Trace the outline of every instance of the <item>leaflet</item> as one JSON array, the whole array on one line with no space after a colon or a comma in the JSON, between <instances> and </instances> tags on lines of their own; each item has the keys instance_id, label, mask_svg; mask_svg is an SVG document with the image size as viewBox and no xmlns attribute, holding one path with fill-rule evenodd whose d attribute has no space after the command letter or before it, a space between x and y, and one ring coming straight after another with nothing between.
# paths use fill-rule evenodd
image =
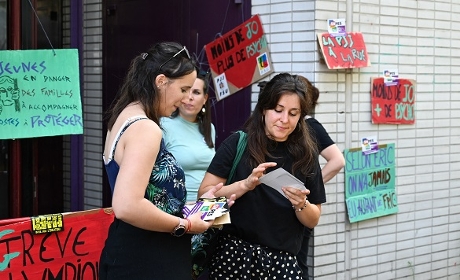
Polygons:
<instances>
[{"instance_id":1,"label":"leaflet","mask_svg":"<svg viewBox=\"0 0 460 280\"><path fill-rule=\"evenodd\" d=\"M201 219L205 221L215 220L215 219L224 215L228 213L229 209L226 197L219 197L215 198L201 198L194 204L189 205L185 205L182 211L185 218L197 212L201 211L202 213Z\"/></svg>"},{"instance_id":2,"label":"leaflet","mask_svg":"<svg viewBox=\"0 0 460 280\"><path fill-rule=\"evenodd\" d=\"M259 181L264 184L275 189L279 192L286 197L283 191L282 192L282 187L287 187L287 186L296 188L302 190L306 190L304 183L288 172L284 168L279 168L275 170L266 174L259 178Z\"/></svg>"}]
</instances>

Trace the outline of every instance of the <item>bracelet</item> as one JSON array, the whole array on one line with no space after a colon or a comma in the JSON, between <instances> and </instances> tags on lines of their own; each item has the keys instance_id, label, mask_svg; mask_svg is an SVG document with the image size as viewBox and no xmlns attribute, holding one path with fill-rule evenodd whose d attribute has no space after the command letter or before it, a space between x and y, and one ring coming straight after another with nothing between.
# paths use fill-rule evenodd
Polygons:
<instances>
[{"instance_id":1,"label":"bracelet","mask_svg":"<svg viewBox=\"0 0 460 280\"><path fill-rule=\"evenodd\" d=\"M297 210L293 204L293 208L296 212L300 212L307 207L308 204L307 203L308 200L305 200L305 204L300 208L298 209Z\"/></svg>"},{"instance_id":2,"label":"bracelet","mask_svg":"<svg viewBox=\"0 0 460 280\"><path fill-rule=\"evenodd\" d=\"M184 219L188 221L188 225L186 231L187 232L189 232L190 231L192 226L191 221L187 218Z\"/></svg>"}]
</instances>

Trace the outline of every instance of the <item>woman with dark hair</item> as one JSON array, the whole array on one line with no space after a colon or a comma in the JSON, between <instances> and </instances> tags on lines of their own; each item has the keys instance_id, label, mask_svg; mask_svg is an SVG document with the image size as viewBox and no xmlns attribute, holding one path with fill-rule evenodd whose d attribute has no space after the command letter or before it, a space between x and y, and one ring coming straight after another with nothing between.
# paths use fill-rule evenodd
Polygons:
<instances>
[{"instance_id":1,"label":"woman with dark hair","mask_svg":"<svg viewBox=\"0 0 460 280\"><path fill-rule=\"evenodd\" d=\"M215 128L211 121L211 109L208 91L208 86L209 76L207 72L200 70L189 94L188 98L183 99L179 108L168 118L161 118L161 124L164 131L164 136L166 147L174 156L184 170L187 193L187 201L196 201L199 187L206 171L215 153L214 145L215 141Z\"/></svg>"},{"instance_id":2,"label":"woman with dark hair","mask_svg":"<svg viewBox=\"0 0 460 280\"><path fill-rule=\"evenodd\" d=\"M103 157L112 193L112 207L115 217L109 229L107 238L101 254L99 269L99 279L190 279L191 247L191 234L203 232L213 224L202 220L199 212L186 219L183 219L182 210L186 201L186 193L183 170L165 146L159 122L160 117L171 115L181 105L181 100L188 97L197 74L195 64L191 59L185 46L171 42L157 43L147 52L135 57L132 61L126 77L116 99L107 113L108 127ZM215 191L223 186L214 186L205 196L213 196Z\"/></svg>"},{"instance_id":3,"label":"woman with dark hair","mask_svg":"<svg viewBox=\"0 0 460 280\"><path fill-rule=\"evenodd\" d=\"M247 147L237 167L233 177L235 181L216 192L216 195L225 196L236 194L237 199L231 210L231 224L224 225L219 238L219 243L211 261L210 279L225 279L229 278L240 279L245 276L249 279L301 279L303 273L297 263L296 256L300 249L304 227L312 228L316 226L321 214L321 204L326 201L315 141L310 134L304 119L308 112L310 102L305 86L297 76L284 73L275 76L268 82L259 96L258 101L252 114L243 126L247 136ZM200 187L199 194L209 191L213 185L226 182L236 153L239 136L236 132L222 142L211 163ZM261 176L280 166L304 183L306 191L288 185L282 188L284 195L259 181Z\"/></svg>"}]
</instances>

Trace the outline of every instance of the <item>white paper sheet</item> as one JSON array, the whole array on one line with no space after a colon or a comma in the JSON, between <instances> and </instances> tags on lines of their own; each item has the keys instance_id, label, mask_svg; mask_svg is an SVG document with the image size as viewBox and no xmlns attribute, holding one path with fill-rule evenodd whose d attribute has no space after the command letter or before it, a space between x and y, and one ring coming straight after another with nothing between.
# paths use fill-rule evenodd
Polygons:
<instances>
[{"instance_id":1,"label":"white paper sheet","mask_svg":"<svg viewBox=\"0 0 460 280\"><path fill-rule=\"evenodd\" d=\"M275 189L280 192L284 197L285 195L281 188L288 186L296 188L302 190L306 190L304 183L288 172L284 168L279 168L275 170L266 174L259 178L260 182Z\"/></svg>"}]
</instances>

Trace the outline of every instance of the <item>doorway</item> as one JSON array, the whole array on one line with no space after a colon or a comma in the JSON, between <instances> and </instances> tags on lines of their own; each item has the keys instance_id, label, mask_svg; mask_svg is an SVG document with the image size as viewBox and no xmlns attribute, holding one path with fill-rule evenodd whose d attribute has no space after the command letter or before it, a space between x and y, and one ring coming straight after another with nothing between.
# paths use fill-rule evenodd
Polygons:
<instances>
[{"instance_id":1,"label":"doorway","mask_svg":"<svg viewBox=\"0 0 460 280\"><path fill-rule=\"evenodd\" d=\"M0 219L35 216L43 214L59 213L63 212L63 136L52 136L50 137L28 138L20 139L0 140ZM4 29L8 32L0 32L0 49L13 49L12 45L19 45L16 50L62 48L62 6L61 1L45 0L23 0L14 3L16 9L9 9L8 5L13 5L10 1L0 0L0 30ZM8 20L14 19L20 15L20 32L13 29L8 29ZM15 37L15 44L9 40ZM16 31L20 34L10 34Z\"/></svg>"},{"instance_id":2,"label":"doorway","mask_svg":"<svg viewBox=\"0 0 460 280\"><path fill-rule=\"evenodd\" d=\"M194 0L176 0L162 1L140 0L106 0L103 5L103 99L103 111L107 110L115 96L127 71L131 59L148 49L153 43L161 41L177 41L184 45L197 56L203 70L208 70L207 61L204 52L204 45L211 42L220 34L224 34L251 17L251 1L228 0L224 1ZM212 113L212 121L216 129L216 148L229 135L240 128L251 113L251 91L249 86L217 103L213 89L210 92L210 97L213 101ZM111 207L111 191L104 173L103 180L103 207ZM104 123L104 133L107 125Z\"/></svg>"}]
</instances>

